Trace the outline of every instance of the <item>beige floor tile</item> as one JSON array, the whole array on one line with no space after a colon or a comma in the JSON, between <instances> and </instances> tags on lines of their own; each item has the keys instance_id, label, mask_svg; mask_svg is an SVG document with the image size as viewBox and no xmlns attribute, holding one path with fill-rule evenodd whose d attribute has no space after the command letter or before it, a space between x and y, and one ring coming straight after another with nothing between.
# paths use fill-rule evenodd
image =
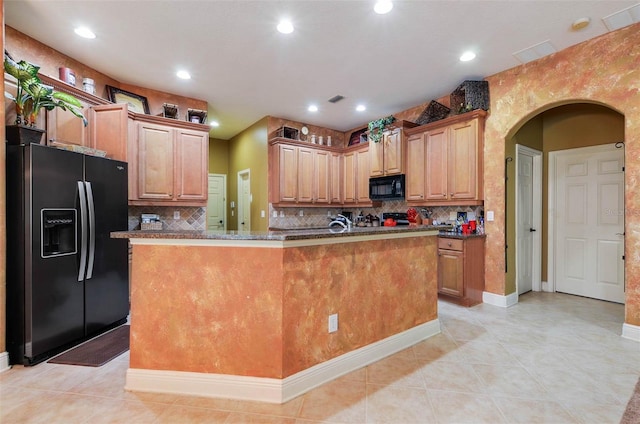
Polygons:
<instances>
[{"instance_id":1,"label":"beige floor tile","mask_svg":"<svg viewBox=\"0 0 640 424\"><path fill-rule=\"evenodd\" d=\"M462 364L454 362L438 361L422 367L421 370L425 383L427 389L457 391L461 392L480 393L486 392L484 386L473 370L471 366L467 364Z\"/></svg>"},{"instance_id":2,"label":"beige floor tile","mask_svg":"<svg viewBox=\"0 0 640 424\"><path fill-rule=\"evenodd\" d=\"M236 412L231 412L224 424L296 424L296 419L292 418L272 416L273 415L266 415L252 414Z\"/></svg>"},{"instance_id":3,"label":"beige floor tile","mask_svg":"<svg viewBox=\"0 0 640 424\"><path fill-rule=\"evenodd\" d=\"M364 383L342 379L339 379L312 390L304 395L301 410L300 408L299 418L324 422L339 423L361 423L365 421L366 388Z\"/></svg>"},{"instance_id":4,"label":"beige floor tile","mask_svg":"<svg viewBox=\"0 0 640 424\"><path fill-rule=\"evenodd\" d=\"M85 422L88 424L119 424L123 423L150 424L157 423L161 415L171 407L171 404L151 402L140 400L108 399L102 398L97 398L94 402L94 407L92 416ZM65 421L56 421L53 423L62 423Z\"/></svg>"},{"instance_id":5,"label":"beige floor tile","mask_svg":"<svg viewBox=\"0 0 640 424\"><path fill-rule=\"evenodd\" d=\"M614 404L595 402L591 400L576 399L568 402L562 402L562 404L568 412L580 422L586 424L591 424L595 423L602 424L618 424L624 412L626 404Z\"/></svg>"},{"instance_id":6,"label":"beige floor tile","mask_svg":"<svg viewBox=\"0 0 640 424\"><path fill-rule=\"evenodd\" d=\"M182 405L170 405L160 415L157 420L158 423L169 424L203 424L207 423L216 424L224 424L231 413L227 411L222 411L203 408L190 407Z\"/></svg>"},{"instance_id":7,"label":"beige floor tile","mask_svg":"<svg viewBox=\"0 0 640 424\"><path fill-rule=\"evenodd\" d=\"M452 424L475 423L489 423L491 424L507 422L489 395L461 393L446 391L436 391L428 390L428 395L432 405L436 420L440 424L452 423Z\"/></svg>"},{"instance_id":8,"label":"beige floor tile","mask_svg":"<svg viewBox=\"0 0 640 424\"><path fill-rule=\"evenodd\" d=\"M495 365L479 364L473 364L472 367L482 382L487 392L492 395L501 395L540 399L549 397L544 387L540 384L523 368L518 365L512 364Z\"/></svg>"},{"instance_id":9,"label":"beige floor tile","mask_svg":"<svg viewBox=\"0 0 640 424\"><path fill-rule=\"evenodd\" d=\"M507 422L514 424L519 423L523 424L540 423L567 424L579 423L579 421L574 417L564 408L560 404L553 401L532 400L493 396L494 401L505 417Z\"/></svg>"},{"instance_id":10,"label":"beige floor tile","mask_svg":"<svg viewBox=\"0 0 640 424\"><path fill-rule=\"evenodd\" d=\"M409 387L424 388L424 382L420 371L421 365L414 355L402 354L397 354L381 360L367 367L367 383L382 385L382 384Z\"/></svg>"},{"instance_id":11,"label":"beige floor tile","mask_svg":"<svg viewBox=\"0 0 640 424\"><path fill-rule=\"evenodd\" d=\"M367 389L366 423L430 423L435 422L435 417L425 390L416 388L392 386L379 386L368 383Z\"/></svg>"}]
</instances>

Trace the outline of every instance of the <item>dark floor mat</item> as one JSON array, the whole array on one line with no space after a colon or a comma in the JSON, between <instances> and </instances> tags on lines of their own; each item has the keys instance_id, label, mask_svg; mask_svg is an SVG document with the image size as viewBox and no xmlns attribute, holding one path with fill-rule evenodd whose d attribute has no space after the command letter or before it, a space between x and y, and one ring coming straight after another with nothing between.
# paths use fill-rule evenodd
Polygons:
<instances>
[{"instance_id":1,"label":"dark floor mat","mask_svg":"<svg viewBox=\"0 0 640 424\"><path fill-rule=\"evenodd\" d=\"M129 343L130 325L123 325L117 328L88 341L49 360L47 363L89 366L96 367L101 366L125 352L129 349Z\"/></svg>"}]
</instances>

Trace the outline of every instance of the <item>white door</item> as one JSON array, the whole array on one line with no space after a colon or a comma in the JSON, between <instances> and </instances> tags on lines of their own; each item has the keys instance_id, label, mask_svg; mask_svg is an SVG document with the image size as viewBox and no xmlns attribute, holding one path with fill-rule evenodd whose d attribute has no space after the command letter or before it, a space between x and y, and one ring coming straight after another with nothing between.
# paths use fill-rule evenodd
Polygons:
<instances>
[{"instance_id":1,"label":"white door","mask_svg":"<svg viewBox=\"0 0 640 424\"><path fill-rule=\"evenodd\" d=\"M517 169L516 182L516 284L518 295L534 290L540 292L541 282L541 215L542 202L541 187L542 183L541 176L541 170L542 152L519 145L516 145L516 165Z\"/></svg>"},{"instance_id":2,"label":"white door","mask_svg":"<svg viewBox=\"0 0 640 424\"><path fill-rule=\"evenodd\" d=\"M556 291L579 295L614 302L624 303L624 154L623 149L617 149L613 144L558 152L555 157L556 210L554 227L555 231L555 269Z\"/></svg>"},{"instance_id":3,"label":"white door","mask_svg":"<svg viewBox=\"0 0 640 424\"><path fill-rule=\"evenodd\" d=\"M250 179L250 170L245 170L238 173L238 225L237 227L239 231L249 231L251 228L251 216L250 212L251 202Z\"/></svg>"},{"instance_id":4,"label":"white door","mask_svg":"<svg viewBox=\"0 0 640 424\"><path fill-rule=\"evenodd\" d=\"M207 213L207 230L226 230L226 175L222 174L209 174L208 179L208 190Z\"/></svg>"}]
</instances>

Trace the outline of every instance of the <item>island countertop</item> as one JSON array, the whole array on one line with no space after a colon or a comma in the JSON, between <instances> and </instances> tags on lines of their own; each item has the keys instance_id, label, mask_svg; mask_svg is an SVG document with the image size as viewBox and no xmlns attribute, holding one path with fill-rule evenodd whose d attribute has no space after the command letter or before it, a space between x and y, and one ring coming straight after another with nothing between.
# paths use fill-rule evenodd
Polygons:
<instances>
[{"instance_id":1,"label":"island countertop","mask_svg":"<svg viewBox=\"0 0 640 424\"><path fill-rule=\"evenodd\" d=\"M140 230L115 232L111 233L111 238L147 239L206 240L285 241L322 239L328 238L345 241L352 237L361 238L366 235L375 238L398 238L428 235L437 235L442 226L401 226L389 227L385 226L375 227L354 227L350 229L321 228L311 229L283 229L267 231L185 231L163 230Z\"/></svg>"}]
</instances>

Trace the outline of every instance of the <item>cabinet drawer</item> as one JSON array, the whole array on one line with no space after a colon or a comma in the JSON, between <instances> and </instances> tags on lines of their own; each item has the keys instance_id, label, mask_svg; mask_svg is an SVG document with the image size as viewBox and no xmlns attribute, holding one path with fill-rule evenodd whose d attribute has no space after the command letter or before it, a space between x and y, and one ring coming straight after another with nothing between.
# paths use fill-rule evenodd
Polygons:
<instances>
[{"instance_id":1,"label":"cabinet drawer","mask_svg":"<svg viewBox=\"0 0 640 424\"><path fill-rule=\"evenodd\" d=\"M438 240L438 249L442 249L459 251L463 251L463 246L464 240L458 239L447 238L443 238L439 237Z\"/></svg>"}]
</instances>

